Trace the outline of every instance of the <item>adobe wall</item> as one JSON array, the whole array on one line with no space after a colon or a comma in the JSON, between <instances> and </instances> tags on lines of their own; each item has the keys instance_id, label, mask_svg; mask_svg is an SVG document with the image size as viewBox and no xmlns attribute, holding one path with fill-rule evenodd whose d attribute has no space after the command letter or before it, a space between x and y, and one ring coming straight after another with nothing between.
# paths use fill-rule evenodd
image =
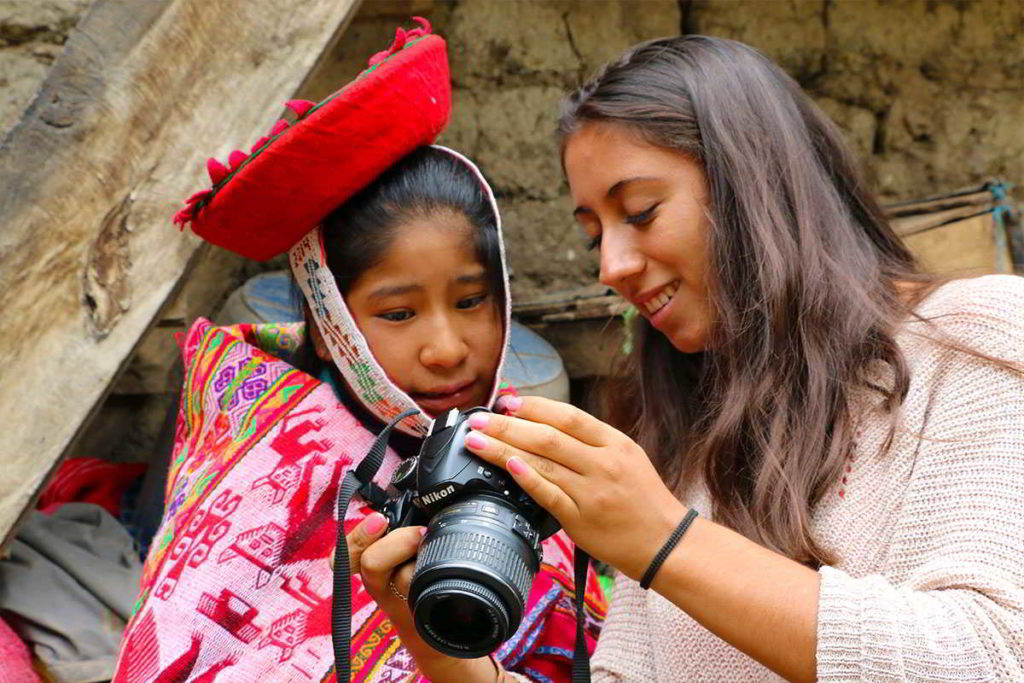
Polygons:
<instances>
[{"instance_id":1,"label":"adobe wall","mask_svg":"<svg viewBox=\"0 0 1024 683\"><path fill-rule=\"evenodd\" d=\"M705 33L739 39L758 47L789 71L846 132L884 200L915 198L977 184L994 175L1019 183L1024 180L1024 7L1018 0L680 0L366 0L337 47L300 95L315 100L328 94L363 69L368 55L389 45L395 26L414 14L426 16L449 42L455 100L453 121L441 140L477 160L495 186L504 217L515 297L593 283L597 268L572 219L552 136L559 98L604 62L639 40L682 32ZM128 459L147 456L168 405L174 352L169 333L197 315L210 315L233 287L261 268L213 248L205 254L172 312L174 321L152 332L77 452ZM18 120L89 0L0 0L0 137Z\"/></svg>"}]
</instances>

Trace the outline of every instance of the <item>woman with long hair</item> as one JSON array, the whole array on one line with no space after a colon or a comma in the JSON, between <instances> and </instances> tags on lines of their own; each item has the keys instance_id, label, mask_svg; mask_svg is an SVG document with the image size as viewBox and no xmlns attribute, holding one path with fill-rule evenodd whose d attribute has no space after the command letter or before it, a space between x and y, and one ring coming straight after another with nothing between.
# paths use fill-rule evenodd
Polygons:
<instances>
[{"instance_id":1,"label":"woman with long hair","mask_svg":"<svg viewBox=\"0 0 1024 683\"><path fill-rule=\"evenodd\" d=\"M1024 679L1024 280L1013 275L946 280L923 273L882 215L836 128L783 71L747 45L723 39L689 35L636 45L568 98L560 123L562 157L577 220L600 253L600 277L638 309L635 351L606 394L604 422L570 406L530 397L504 399L505 415L475 415L469 444L479 456L505 467L523 488L554 514L580 548L620 570L609 616L593 662L595 680L844 680L983 681Z\"/></svg>"}]
</instances>

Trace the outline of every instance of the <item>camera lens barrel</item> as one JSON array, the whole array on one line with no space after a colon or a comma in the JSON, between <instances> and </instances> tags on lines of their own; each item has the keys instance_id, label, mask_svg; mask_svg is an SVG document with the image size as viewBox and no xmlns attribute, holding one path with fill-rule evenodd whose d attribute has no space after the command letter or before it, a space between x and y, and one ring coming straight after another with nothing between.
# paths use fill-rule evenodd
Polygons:
<instances>
[{"instance_id":1,"label":"camera lens barrel","mask_svg":"<svg viewBox=\"0 0 1024 683\"><path fill-rule=\"evenodd\" d=\"M509 502L488 492L465 497L442 510L432 518L419 553L410 591L410 601L418 633L434 648L448 655L464 658L474 658L489 654L518 630L533 578L539 568L540 556L539 535Z\"/></svg>"}]
</instances>

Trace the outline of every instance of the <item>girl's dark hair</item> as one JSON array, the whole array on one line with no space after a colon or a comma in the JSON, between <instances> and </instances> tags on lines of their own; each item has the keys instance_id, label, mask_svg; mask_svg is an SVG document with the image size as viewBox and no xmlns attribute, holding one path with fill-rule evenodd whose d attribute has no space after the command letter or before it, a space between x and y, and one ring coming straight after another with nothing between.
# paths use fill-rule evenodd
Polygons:
<instances>
[{"instance_id":1,"label":"girl's dark hair","mask_svg":"<svg viewBox=\"0 0 1024 683\"><path fill-rule=\"evenodd\" d=\"M853 446L851 394L859 386L878 392L891 410L903 401L909 386L909 368L895 340L896 327L937 283L918 271L913 257L883 218L837 128L784 72L750 46L700 35L653 40L631 49L567 99L558 129L562 142L590 121L622 125L645 142L682 153L703 166L709 189L709 296L714 316L707 352L689 355L678 352L665 337L639 317L634 354L603 397L608 419L640 442L669 486L680 492L698 481L708 486L716 519L774 550L812 566L834 560L811 534L812 508L842 474L845 457ZM871 383L879 364L886 365L889 379L883 387ZM896 283L918 283L912 302L901 294Z\"/></svg>"},{"instance_id":2,"label":"girl's dark hair","mask_svg":"<svg viewBox=\"0 0 1024 683\"><path fill-rule=\"evenodd\" d=\"M421 147L408 155L330 214L324 221L324 236L329 266L344 297L364 271L376 264L391 243L398 228L406 222L449 212L464 216L473 228L477 256L486 268L492 290L500 300L504 297L499 240L494 212L483 185L466 164L446 152L430 147Z\"/></svg>"},{"instance_id":3,"label":"girl's dark hair","mask_svg":"<svg viewBox=\"0 0 1024 683\"><path fill-rule=\"evenodd\" d=\"M362 274L380 260L395 238L400 227L409 221L447 214L463 215L472 227L475 252L487 273L489 289L499 310L504 310L506 297L496 216L486 190L481 181L465 163L446 152L432 147L421 147L404 157L374 181L333 211L323 222L325 247L328 266L335 278L342 296L346 295ZM308 340L292 363L308 372L315 370L319 364ZM307 314L307 329L312 322Z\"/></svg>"}]
</instances>

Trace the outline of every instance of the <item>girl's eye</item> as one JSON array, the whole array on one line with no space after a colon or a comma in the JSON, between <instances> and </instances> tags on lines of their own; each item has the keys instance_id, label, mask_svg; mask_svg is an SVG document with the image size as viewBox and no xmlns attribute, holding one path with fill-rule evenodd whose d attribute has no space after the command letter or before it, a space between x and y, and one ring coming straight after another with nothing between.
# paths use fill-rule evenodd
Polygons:
<instances>
[{"instance_id":1,"label":"girl's eye","mask_svg":"<svg viewBox=\"0 0 1024 683\"><path fill-rule=\"evenodd\" d=\"M377 314L376 317L393 322L400 322L405 321L413 317L412 311L406 310L401 310L397 311L393 311Z\"/></svg>"},{"instance_id":2,"label":"girl's eye","mask_svg":"<svg viewBox=\"0 0 1024 683\"><path fill-rule=\"evenodd\" d=\"M592 251L600 247L601 241L601 235L597 235L589 239L587 243L587 250Z\"/></svg>"},{"instance_id":3,"label":"girl's eye","mask_svg":"<svg viewBox=\"0 0 1024 683\"><path fill-rule=\"evenodd\" d=\"M461 299L457 302L456 307L457 309L464 310L475 308L487 299L487 294L480 294Z\"/></svg>"},{"instance_id":4,"label":"girl's eye","mask_svg":"<svg viewBox=\"0 0 1024 683\"><path fill-rule=\"evenodd\" d=\"M625 222L632 225L643 225L651 221L655 216L655 212L660 204L660 202L653 205L642 213L626 215Z\"/></svg>"}]
</instances>

